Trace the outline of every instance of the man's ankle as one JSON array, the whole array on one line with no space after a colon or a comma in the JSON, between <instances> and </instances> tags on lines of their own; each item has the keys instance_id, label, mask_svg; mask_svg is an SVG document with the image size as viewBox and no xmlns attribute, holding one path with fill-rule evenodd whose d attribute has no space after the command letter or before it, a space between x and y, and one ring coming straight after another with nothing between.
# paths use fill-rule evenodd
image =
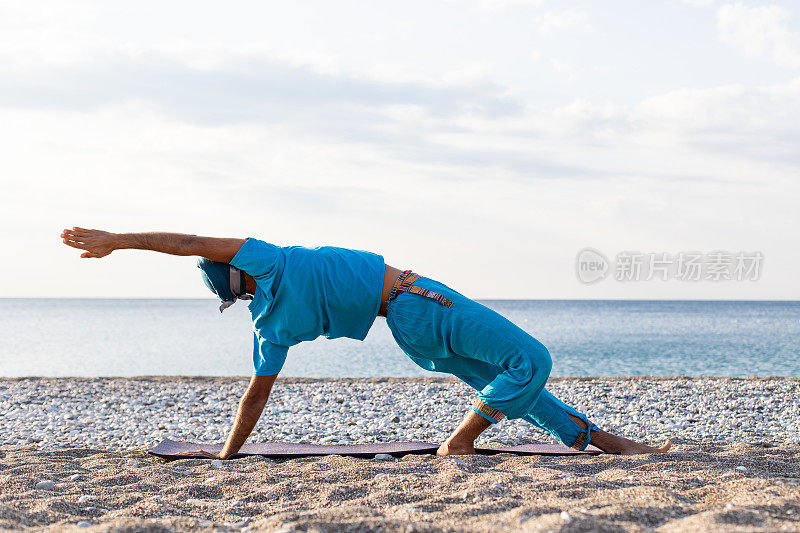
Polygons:
<instances>
[{"instance_id":1,"label":"man's ankle","mask_svg":"<svg viewBox=\"0 0 800 533\"><path fill-rule=\"evenodd\" d=\"M576 416L573 415L568 413L569 418L574 422L579 425L580 428L584 430L588 427L585 421Z\"/></svg>"},{"instance_id":2,"label":"man's ankle","mask_svg":"<svg viewBox=\"0 0 800 533\"><path fill-rule=\"evenodd\" d=\"M469 443L463 444L454 443L450 442L446 442L440 446L440 447L437 451L437 455L441 456L446 455L472 455L476 453L473 445Z\"/></svg>"},{"instance_id":3,"label":"man's ankle","mask_svg":"<svg viewBox=\"0 0 800 533\"><path fill-rule=\"evenodd\" d=\"M445 444L451 447L463 448L464 447L474 447L474 442L468 439L462 438L455 437L457 438L449 437L445 442Z\"/></svg>"}]
</instances>

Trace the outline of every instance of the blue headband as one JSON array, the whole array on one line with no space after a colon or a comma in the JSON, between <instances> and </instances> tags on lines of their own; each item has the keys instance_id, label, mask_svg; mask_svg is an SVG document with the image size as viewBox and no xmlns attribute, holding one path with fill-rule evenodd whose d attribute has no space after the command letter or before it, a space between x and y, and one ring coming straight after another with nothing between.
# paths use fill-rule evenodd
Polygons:
<instances>
[{"instance_id":1,"label":"blue headband","mask_svg":"<svg viewBox=\"0 0 800 533\"><path fill-rule=\"evenodd\" d=\"M197 260L197 265L200 270L204 282L209 289L222 300L220 307L220 312L232 305L238 299L247 300L251 300L253 297L246 293L244 272L227 263L216 262L202 257Z\"/></svg>"}]
</instances>

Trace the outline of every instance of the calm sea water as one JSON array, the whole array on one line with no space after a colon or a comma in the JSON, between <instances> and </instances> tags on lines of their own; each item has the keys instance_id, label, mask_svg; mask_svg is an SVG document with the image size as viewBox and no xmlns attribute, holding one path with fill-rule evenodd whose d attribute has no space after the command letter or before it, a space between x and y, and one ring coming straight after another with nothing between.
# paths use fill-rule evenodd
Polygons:
<instances>
[{"instance_id":1,"label":"calm sea water","mask_svg":"<svg viewBox=\"0 0 800 533\"><path fill-rule=\"evenodd\" d=\"M553 355L553 376L687 375L748 376L800 376L800 302L704 301L591 301L489 300L483 301L543 342ZM248 309L241 301L221 315L214 300L0 299L0 376L250 375L252 336ZM437 375L415 366L394 343L383 318L378 318L365 342L320 339L291 348L282 375L314 377L410 376Z\"/></svg>"}]
</instances>

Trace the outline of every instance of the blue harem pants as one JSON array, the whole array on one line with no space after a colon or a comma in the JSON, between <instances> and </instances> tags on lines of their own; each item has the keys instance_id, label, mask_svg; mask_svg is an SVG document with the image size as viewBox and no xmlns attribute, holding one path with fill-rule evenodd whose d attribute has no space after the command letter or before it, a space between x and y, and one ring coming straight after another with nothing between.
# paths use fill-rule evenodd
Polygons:
<instances>
[{"instance_id":1,"label":"blue harem pants","mask_svg":"<svg viewBox=\"0 0 800 533\"><path fill-rule=\"evenodd\" d=\"M441 283L426 277L419 277L413 285L439 293L452 303L449 308L434 299L410 292L402 292L388 303L386 320L395 340L409 358L424 369L452 374L478 391L473 410L494 424L504 417L510 419L521 418L552 434L567 446L584 450L590 441L590 431L597 428L581 413L557 399L544 388L552 366L550 354L544 345L500 314L470 299ZM588 431L573 421L568 413L587 423Z\"/></svg>"}]
</instances>

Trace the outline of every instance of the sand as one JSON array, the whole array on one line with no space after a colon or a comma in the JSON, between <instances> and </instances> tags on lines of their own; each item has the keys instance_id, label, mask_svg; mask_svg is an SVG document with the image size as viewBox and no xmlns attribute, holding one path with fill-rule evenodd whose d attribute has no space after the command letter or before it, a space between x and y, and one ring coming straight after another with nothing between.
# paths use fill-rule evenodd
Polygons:
<instances>
[{"instance_id":1,"label":"sand","mask_svg":"<svg viewBox=\"0 0 800 533\"><path fill-rule=\"evenodd\" d=\"M412 456L390 461L336 457L275 460L252 458L224 462L217 468L208 460L161 461L140 451L113 452L99 449L68 449L45 452L34 447L5 447L0 453L0 528L50 530L85 527L89 531L249 530L282 531L660 531L800 531L800 448L707 447L680 445L672 453L655 456L542 457L482 456L451 458ZM33 488L44 479L56 482L50 490Z\"/></svg>"},{"instance_id":2,"label":"sand","mask_svg":"<svg viewBox=\"0 0 800 533\"><path fill-rule=\"evenodd\" d=\"M70 528L92 531L248 530L283 531L662 531L800 531L800 447L775 447L678 445L673 452L659 456L523 457L506 455L447 458L411 456L389 461L332 456L283 460L252 458L224 462L216 468L209 460L180 460L167 463L138 450L117 452L100 449L69 449L46 451L30 446L3 447L0 452L0 527L12 529L60 530ZM47 479L55 486L36 490L35 485Z\"/></svg>"},{"instance_id":3,"label":"sand","mask_svg":"<svg viewBox=\"0 0 800 533\"><path fill-rule=\"evenodd\" d=\"M250 458L214 463L208 460L164 461L145 453L155 440L139 428L130 440L110 440L115 431L126 435L162 409L166 417L170 407L152 400L152 410L130 411L109 427L107 446L89 444L88 439L105 438L99 426L78 425L83 415L57 422L59 412L72 413L66 392L92 385L113 413L118 390L141 396L154 382L116 379L98 382L59 380L5 380L0 405L13 421L6 417L3 437L17 443L16 434L40 434L23 424L47 424L51 433L79 430L87 442L58 449L42 441L0 446L0 528L60 531L181 531L185 530L246 531L727 531L800 531L800 445L792 426L775 426L766 395L760 421L738 434L747 441L728 442L730 415L719 422L720 433L712 444L694 438L689 428L680 429L681 411L665 411L663 424L651 416L644 426L656 436L667 426L683 432L670 453L652 456L522 457L509 455L457 457L411 456L389 461L332 456L283 460ZM591 410L619 411L614 402L625 400L627 392L645 384L656 393L672 394L671 405L685 397L704 402L696 423L713 429L713 418L763 391L795 391L797 380L606 380L568 380L553 385L580 391L585 382L611 392L588 403ZM355 386L388 394L392 389L380 382L295 383L288 379L284 399L301 402L314 390L352 392ZM19 407L20 393L48 386L63 396L51 406L41 394L35 412ZM380 436L402 437L403 422L386 421L393 434L377 424L371 433L351 433L354 440L378 440ZM218 378L177 381L197 392L220 389ZM438 382L430 384L439 399L460 398L461 390ZM310 411L324 419L327 400L310 398ZM542 436L541 432L516 434L505 428L494 435L514 439ZM422 436L438 435L446 424L422 423ZM189 417L206 403L192 400L179 415ZM235 396L225 388L211 412ZM267 439L270 425L256 435L261 441ZM734 424L746 428L746 412ZM713 398L714 386L725 392ZM705 394L691 393L702 384ZM335 420L348 421L344 415L337 414ZM152 426L164 425L157 417Z\"/></svg>"}]
</instances>

